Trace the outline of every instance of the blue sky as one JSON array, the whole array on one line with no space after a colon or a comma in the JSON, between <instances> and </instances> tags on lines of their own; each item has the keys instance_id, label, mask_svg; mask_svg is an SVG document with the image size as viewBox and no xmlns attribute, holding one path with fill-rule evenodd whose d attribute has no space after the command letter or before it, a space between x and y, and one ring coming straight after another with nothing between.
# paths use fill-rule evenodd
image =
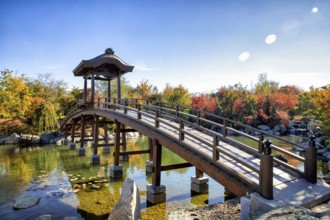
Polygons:
<instances>
[{"instance_id":1,"label":"blue sky","mask_svg":"<svg viewBox=\"0 0 330 220\"><path fill-rule=\"evenodd\" d=\"M84 1L80 0L34 1L0 0L0 69L10 69L19 74L25 74L30 77L37 77L39 73L52 73L55 78L65 80L69 86L83 87L83 80L73 76L72 70L84 59L91 59L103 53L106 48L111 47L119 57L136 68L125 76L133 86L145 78L162 90L167 82L174 86L182 84L192 92L206 92L215 91L222 86L241 82L244 85L250 85L256 82L259 74L266 72L269 79L277 81L282 85L296 85L307 90L311 86L319 87L330 83L330 0L204 0L162 0L142 0L122 1L110 0ZM264 41L268 35L272 35L268 44Z\"/></svg>"}]
</instances>

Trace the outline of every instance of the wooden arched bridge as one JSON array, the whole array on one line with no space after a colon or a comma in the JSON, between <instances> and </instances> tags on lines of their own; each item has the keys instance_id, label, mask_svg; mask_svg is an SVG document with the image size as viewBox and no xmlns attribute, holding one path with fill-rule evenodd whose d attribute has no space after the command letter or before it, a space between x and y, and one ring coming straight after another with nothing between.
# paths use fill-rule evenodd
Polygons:
<instances>
[{"instance_id":1,"label":"wooden arched bridge","mask_svg":"<svg viewBox=\"0 0 330 220\"><path fill-rule=\"evenodd\" d=\"M61 125L61 130L65 132L65 136L71 136L71 147L75 148L75 137L79 132L80 140L79 154L84 155L84 143L86 139L86 124L91 123L93 131L94 152L91 159L91 163L99 163L98 148L114 146L114 163L110 168L110 176L115 178L122 177L122 167L119 159L128 155L149 153L149 160L147 164L147 170L152 172L152 184L147 187L147 200L153 203L163 202L165 198L165 186L161 186L161 171L192 166L196 167L196 176L191 179L191 187L193 191L202 192L207 191L207 178L203 178L203 172L224 186L226 190L238 196L244 196L251 193L257 192L266 200L274 200L298 205L311 206L330 198L330 188L323 183L317 180L316 151L314 139L310 139L309 148L304 148L298 144L256 129L247 125L207 112L171 103L166 103L158 101L134 99L122 99L120 92L120 76L125 73L133 71L133 67L128 65L115 55L112 49L107 49L105 53L91 60L83 60L74 70L75 75L84 77L84 98L68 115ZM137 131L149 138L149 150L127 151L125 135L126 131ZM162 146L167 148L187 161L185 163L162 166L161 161ZM302 157L266 141L269 137L280 140L298 148L302 148L305 152ZM108 124L115 124L115 143L110 145L107 134L102 145L99 139L99 128L103 127L106 133ZM95 80L108 80L108 96L104 98L94 96ZM257 149L249 146L228 136L228 132L245 137L256 143ZM303 164L303 170L272 156L276 154L280 154L287 159L291 158ZM117 78L117 98L111 98L111 80ZM87 79L91 79L91 95L88 101L87 92ZM259 134L255 137L247 133Z\"/></svg>"}]
</instances>

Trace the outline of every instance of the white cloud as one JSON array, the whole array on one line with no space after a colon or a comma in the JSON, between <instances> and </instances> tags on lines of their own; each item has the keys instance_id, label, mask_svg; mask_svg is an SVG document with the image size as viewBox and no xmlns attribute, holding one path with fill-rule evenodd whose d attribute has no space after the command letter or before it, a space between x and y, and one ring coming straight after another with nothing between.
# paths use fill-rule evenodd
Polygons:
<instances>
[{"instance_id":1,"label":"white cloud","mask_svg":"<svg viewBox=\"0 0 330 220\"><path fill-rule=\"evenodd\" d=\"M135 71L139 71L152 72L157 70L156 68L150 67L143 63L139 63L135 65L134 69Z\"/></svg>"}]
</instances>

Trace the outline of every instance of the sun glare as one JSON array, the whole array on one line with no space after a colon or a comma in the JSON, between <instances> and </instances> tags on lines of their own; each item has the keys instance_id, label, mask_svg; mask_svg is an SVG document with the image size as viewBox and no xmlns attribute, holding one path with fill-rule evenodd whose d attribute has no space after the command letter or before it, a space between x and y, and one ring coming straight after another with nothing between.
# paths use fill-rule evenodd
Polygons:
<instances>
[{"instance_id":1,"label":"sun glare","mask_svg":"<svg viewBox=\"0 0 330 220\"><path fill-rule=\"evenodd\" d=\"M277 37L275 34L272 34L268 35L265 39L265 43L268 44L272 44L276 41Z\"/></svg>"},{"instance_id":2,"label":"sun glare","mask_svg":"<svg viewBox=\"0 0 330 220\"><path fill-rule=\"evenodd\" d=\"M318 8L317 7L313 7L312 9L312 13L314 13L314 14L318 12Z\"/></svg>"},{"instance_id":3,"label":"sun glare","mask_svg":"<svg viewBox=\"0 0 330 220\"><path fill-rule=\"evenodd\" d=\"M239 61L243 62L248 60L250 57L250 53L248 51L244 51L246 52L243 52L240 54L238 60L239 58Z\"/></svg>"}]
</instances>

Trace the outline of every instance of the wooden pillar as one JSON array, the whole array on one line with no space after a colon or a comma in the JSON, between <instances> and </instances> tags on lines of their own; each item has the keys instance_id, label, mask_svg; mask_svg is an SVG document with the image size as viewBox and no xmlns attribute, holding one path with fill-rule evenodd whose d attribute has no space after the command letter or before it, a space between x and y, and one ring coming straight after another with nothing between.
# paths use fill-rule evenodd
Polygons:
<instances>
[{"instance_id":1,"label":"wooden pillar","mask_svg":"<svg viewBox=\"0 0 330 220\"><path fill-rule=\"evenodd\" d=\"M153 161L153 154L152 139L150 138L148 138L148 147L150 152L149 153L149 161Z\"/></svg>"},{"instance_id":2,"label":"wooden pillar","mask_svg":"<svg viewBox=\"0 0 330 220\"><path fill-rule=\"evenodd\" d=\"M105 144L109 144L108 131L108 127L107 123L104 123L103 127L104 131ZM106 118L104 118L104 122L106 122Z\"/></svg>"},{"instance_id":3,"label":"wooden pillar","mask_svg":"<svg viewBox=\"0 0 330 220\"><path fill-rule=\"evenodd\" d=\"M265 143L264 152L261 157L260 164L260 169L259 182L260 192L261 196L267 199L272 200L273 198L273 158L271 150L271 145L272 143L268 140L266 140Z\"/></svg>"},{"instance_id":4,"label":"wooden pillar","mask_svg":"<svg viewBox=\"0 0 330 220\"><path fill-rule=\"evenodd\" d=\"M203 177L203 171L202 171L199 169L195 167L195 175L198 179L199 178Z\"/></svg>"},{"instance_id":5,"label":"wooden pillar","mask_svg":"<svg viewBox=\"0 0 330 220\"><path fill-rule=\"evenodd\" d=\"M115 153L114 164L115 166L119 166L119 161L120 145L120 130L121 124L119 122L115 121L115 130L116 128L115 137Z\"/></svg>"},{"instance_id":6,"label":"wooden pillar","mask_svg":"<svg viewBox=\"0 0 330 220\"><path fill-rule=\"evenodd\" d=\"M91 82L91 108L94 108L94 104L95 92L95 76L93 72Z\"/></svg>"},{"instance_id":7,"label":"wooden pillar","mask_svg":"<svg viewBox=\"0 0 330 220\"><path fill-rule=\"evenodd\" d=\"M160 186L161 180L161 161L162 151L162 147L159 143L158 140L154 139L153 142L153 159L154 171L152 175L152 185L158 187L156 186Z\"/></svg>"},{"instance_id":8,"label":"wooden pillar","mask_svg":"<svg viewBox=\"0 0 330 220\"><path fill-rule=\"evenodd\" d=\"M87 102L87 76L85 76L84 79L84 89L83 100L85 106Z\"/></svg>"},{"instance_id":9,"label":"wooden pillar","mask_svg":"<svg viewBox=\"0 0 330 220\"><path fill-rule=\"evenodd\" d=\"M71 136L71 142L74 142L75 136L75 125L76 123L74 119L72 121Z\"/></svg>"},{"instance_id":10,"label":"wooden pillar","mask_svg":"<svg viewBox=\"0 0 330 220\"><path fill-rule=\"evenodd\" d=\"M108 87L107 94L108 102L111 102L111 81L112 80L108 79Z\"/></svg>"},{"instance_id":11,"label":"wooden pillar","mask_svg":"<svg viewBox=\"0 0 330 220\"><path fill-rule=\"evenodd\" d=\"M313 183L317 183L317 150L315 146L315 137L313 134L311 137L310 135L309 145L306 150L305 153L304 172L305 177L308 182Z\"/></svg>"},{"instance_id":12,"label":"wooden pillar","mask_svg":"<svg viewBox=\"0 0 330 220\"><path fill-rule=\"evenodd\" d=\"M94 124L94 131L93 135L94 139L94 147L93 151L94 155L97 155L98 153L98 143L99 127L99 118L100 117L96 116L94 118L95 123Z\"/></svg>"},{"instance_id":13,"label":"wooden pillar","mask_svg":"<svg viewBox=\"0 0 330 220\"><path fill-rule=\"evenodd\" d=\"M126 138L125 126L123 123L121 127L122 127L122 133L121 131L122 135L122 151L126 151L127 149L126 150L127 145Z\"/></svg>"},{"instance_id":14,"label":"wooden pillar","mask_svg":"<svg viewBox=\"0 0 330 220\"><path fill-rule=\"evenodd\" d=\"M118 73L117 82L117 92L118 104L122 103L121 102L121 80L120 73Z\"/></svg>"},{"instance_id":15,"label":"wooden pillar","mask_svg":"<svg viewBox=\"0 0 330 220\"><path fill-rule=\"evenodd\" d=\"M81 136L80 147L82 148L84 144L85 136L85 121L83 116L81 116Z\"/></svg>"}]
</instances>

